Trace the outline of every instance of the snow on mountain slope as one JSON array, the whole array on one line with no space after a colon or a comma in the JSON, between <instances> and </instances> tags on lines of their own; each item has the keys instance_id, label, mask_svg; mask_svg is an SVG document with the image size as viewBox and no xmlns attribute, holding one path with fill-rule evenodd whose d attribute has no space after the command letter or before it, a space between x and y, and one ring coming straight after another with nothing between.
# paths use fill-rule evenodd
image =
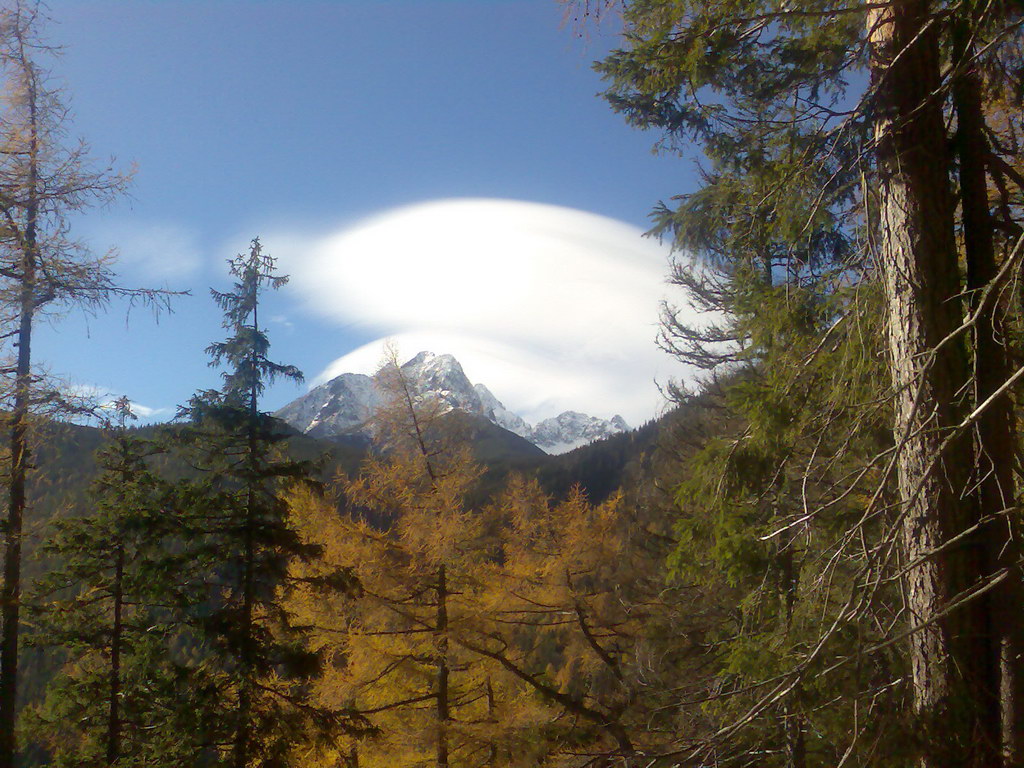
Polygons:
<instances>
[{"instance_id":1,"label":"snow on mountain slope","mask_svg":"<svg viewBox=\"0 0 1024 768\"><path fill-rule=\"evenodd\" d=\"M489 390L484 384L475 384L474 388L479 396L483 407L483 413L490 421L519 436L530 439L531 427L521 417L505 408Z\"/></svg>"},{"instance_id":2,"label":"snow on mountain slope","mask_svg":"<svg viewBox=\"0 0 1024 768\"><path fill-rule=\"evenodd\" d=\"M372 416L382 401L371 377L362 374L346 373L316 388L277 411L274 415L297 429L314 437L331 437L358 431Z\"/></svg>"},{"instance_id":3,"label":"snow on mountain slope","mask_svg":"<svg viewBox=\"0 0 1024 768\"><path fill-rule=\"evenodd\" d=\"M533 443L550 454L560 454L580 446L621 432L628 431L629 427L621 417L617 415L610 420L604 420L574 411L566 411L556 417L543 420L533 429L530 438Z\"/></svg>"},{"instance_id":4,"label":"snow on mountain slope","mask_svg":"<svg viewBox=\"0 0 1024 768\"><path fill-rule=\"evenodd\" d=\"M606 420L571 411L546 419L533 428L516 414L510 411L482 384L472 385L459 363L452 355L421 352L401 366L418 393L436 398L449 409L456 409L485 418L493 423L530 441L549 454L563 453L598 439L629 430L628 424L619 416ZM316 437L333 437L358 433L367 434L367 423L383 400L371 377L347 372L312 390L276 412L276 416L298 430Z\"/></svg>"},{"instance_id":5,"label":"snow on mountain slope","mask_svg":"<svg viewBox=\"0 0 1024 768\"><path fill-rule=\"evenodd\" d=\"M458 361L451 354L436 355L429 352L421 352L401 366L402 370L415 385L420 393L429 393L451 408L456 408L472 413L482 415L483 411L480 397L467 377Z\"/></svg>"}]
</instances>

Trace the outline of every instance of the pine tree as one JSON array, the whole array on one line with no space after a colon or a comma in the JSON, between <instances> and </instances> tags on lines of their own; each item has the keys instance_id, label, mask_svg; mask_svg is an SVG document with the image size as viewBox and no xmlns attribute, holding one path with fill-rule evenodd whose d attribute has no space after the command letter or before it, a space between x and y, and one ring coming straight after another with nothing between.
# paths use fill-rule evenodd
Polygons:
<instances>
[{"instance_id":1,"label":"pine tree","mask_svg":"<svg viewBox=\"0 0 1024 768\"><path fill-rule=\"evenodd\" d=\"M730 388L751 428L718 450L719 482L704 484L714 494L730 485L747 500L737 508L735 493L719 493L714 505L740 526L712 537L766 559L776 545L770 572L792 574L793 532L821 527L827 513L855 502L862 507L836 535L865 553L845 584L851 593L808 656L789 667L798 676L756 701L755 713L797 697L808 670L828 653L854 653L830 645L848 626L870 627L868 605L885 606L887 586L900 574L908 602L904 625L920 757L924 766L1015 764L1018 622L998 607L1018 602L1019 566L1012 521L1013 479L994 467L1009 458L1005 395L1013 383L997 321L1020 256L1010 251L998 269L987 243L993 235L977 157L950 154L945 116L954 112L962 146L984 155L984 108L979 106L978 71L994 72L1020 40L1020 13L1006 4L890 2L869 6L801 2L679 3L641 0L624 3L625 45L599 66L611 83L609 99L633 124L664 130L662 146L674 150L695 139L711 161L699 191L655 212L657 225L701 258L695 270L682 265L675 275L706 307L726 312L726 323L697 329L670 311L665 344L691 362L711 366L738 358L750 367ZM960 195L972 312L962 304L954 192ZM891 380L884 383L871 363L884 337ZM851 545L835 555L853 566L859 556ZM889 448L876 426L887 421L893 437ZM850 353L860 364L836 369ZM804 489L780 496L796 480ZM758 462L746 477L744 459ZM798 341L788 360L784 347Z\"/></svg>"},{"instance_id":2,"label":"pine tree","mask_svg":"<svg viewBox=\"0 0 1024 768\"><path fill-rule=\"evenodd\" d=\"M209 345L211 365L225 365L221 390L199 392L180 413L190 420L175 437L177 453L197 471L201 478L184 491L180 501L189 539L186 550L196 569L193 578L205 584L204 598L193 606L190 620L204 660L203 668L214 681L217 712L209 719L220 727L208 737L218 753L218 764L240 768L282 765L292 740L309 726L331 718L303 704L295 686L314 670L312 657L303 647L301 634L289 624L277 597L291 561L312 554L288 523L282 493L293 483L311 482L313 467L309 462L288 459L282 443L288 434L271 416L259 410L259 399L267 383L278 377L299 381L302 374L293 366L275 363L268 358L269 341L259 321L262 291L282 287L288 278L275 274L275 262L254 239L248 252L228 261L236 283L231 291L211 293L224 312L227 340Z\"/></svg>"},{"instance_id":3,"label":"pine tree","mask_svg":"<svg viewBox=\"0 0 1024 768\"><path fill-rule=\"evenodd\" d=\"M182 597L178 575L182 563L174 553L178 531L171 507L170 489L152 473L148 461L159 449L127 431L127 420L133 417L126 397L115 402L116 425L109 443L98 455L100 474L92 485L95 510L86 516L58 520L40 552L56 564L35 586L31 605L34 644L64 653L64 669L49 686L44 704L29 716L29 728L52 754L55 765L78 766L125 764L173 765L191 756L190 717L177 699L185 688L173 684L183 676L172 660L169 647Z\"/></svg>"}]
</instances>

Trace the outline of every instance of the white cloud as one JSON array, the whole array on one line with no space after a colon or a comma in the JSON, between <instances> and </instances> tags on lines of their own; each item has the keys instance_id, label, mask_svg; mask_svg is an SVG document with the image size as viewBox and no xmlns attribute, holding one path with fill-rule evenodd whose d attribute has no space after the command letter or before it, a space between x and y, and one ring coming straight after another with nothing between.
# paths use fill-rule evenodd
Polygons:
<instances>
[{"instance_id":1,"label":"white cloud","mask_svg":"<svg viewBox=\"0 0 1024 768\"><path fill-rule=\"evenodd\" d=\"M130 401L130 406L133 413L143 422L156 421L162 421L167 417L174 413L174 409L165 407L156 408L150 407L134 401Z\"/></svg>"},{"instance_id":2,"label":"white cloud","mask_svg":"<svg viewBox=\"0 0 1024 768\"><path fill-rule=\"evenodd\" d=\"M682 372L679 365L655 348L659 303L667 294L668 247L643 236L640 229L608 218L568 208L507 200L455 199L419 204L392 210L335 233L310 240L287 234L267 237L267 243L291 277L291 288L312 311L346 326L357 325L381 338L393 337L407 357L423 349L456 355L472 381L486 384L504 404L533 422L570 408L605 417L620 413L633 424L654 416L662 404L654 379L663 381ZM339 358L315 379L316 383L348 370L370 372L380 358L380 344L375 342Z\"/></svg>"},{"instance_id":3,"label":"white cloud","mask_svg":"<svg viewBox=\"0 0 1024 768\"><path fill-rule=\"evenodd\" d=\"M119 220L108 221L89 234L88 239L98 252L113 248L117 251L119 268L144 276L151 280L180 280L195 274L203 264L202 252L197 235L189 229L168 223Z\"/></svg>"},{"instance_id":4,"label":"white cloud","mask_svg":"<svg viewBox=\"0 0 1024 768\"><path fill-rule=\"evenodd\" d=\"M288 316L281 314L276 314L269 317L270 322L281 326L289 331L294 330L294 323Z\"/></svg>"}]
</instances>

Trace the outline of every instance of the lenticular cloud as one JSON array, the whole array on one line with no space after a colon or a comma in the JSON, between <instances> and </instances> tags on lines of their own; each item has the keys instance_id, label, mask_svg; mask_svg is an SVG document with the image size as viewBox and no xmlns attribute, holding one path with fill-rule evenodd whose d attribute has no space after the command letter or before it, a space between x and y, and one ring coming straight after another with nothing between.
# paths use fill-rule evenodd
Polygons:
<instances>
[{"instance_id":1,"label":"lenticular cloud","mask_svg":"<svg viewBox=\"0 0 1024 768\"><path fill-rule=\"evenodd\" d=\"M578 210L526 202L485 199L456 199L428 202L388 211L338 232L303 242L285 235L275 247L305 305L347 327L357 323L381 338L392 337L408 357L423 349L456 355L472 381L484 383L510 408L532 421L572 408L606 418L619 412L634 425L656 414L661 399L654 381L685 373L654 346L660 301L681 298L666 295L667 248L628 224ZM380 358L378 342L342 356L316 378L319 382L345 371L366 371Z\"/></svg>"}]
</instances>

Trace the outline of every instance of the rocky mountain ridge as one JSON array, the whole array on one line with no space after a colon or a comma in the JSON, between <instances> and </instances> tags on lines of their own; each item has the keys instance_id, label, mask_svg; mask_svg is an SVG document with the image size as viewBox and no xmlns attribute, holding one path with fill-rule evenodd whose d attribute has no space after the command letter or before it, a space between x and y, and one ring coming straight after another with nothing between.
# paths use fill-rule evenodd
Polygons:
<instances>
[{"instance_id":1,"label":"rocky mountain ridge","mask_svg":"<svg viewBox=\"0 0 1024 768\"><path fill-rule=\"evenodd\" d=\"M550 454L560 454L586 444L630 429L620 415L606 420L573 411L567 411L532 426L501 403L484 384L471 384L457 360L452 355L421 352L401 366L419 394L431 396L448 408L483 417L494 424L527 440ZM277 411L276 416L298 430L313 437L330 438L368 433L368 423L383 400L371 377L363 374L344 373L310 391Z\"/></svg>"}]
</instances>

